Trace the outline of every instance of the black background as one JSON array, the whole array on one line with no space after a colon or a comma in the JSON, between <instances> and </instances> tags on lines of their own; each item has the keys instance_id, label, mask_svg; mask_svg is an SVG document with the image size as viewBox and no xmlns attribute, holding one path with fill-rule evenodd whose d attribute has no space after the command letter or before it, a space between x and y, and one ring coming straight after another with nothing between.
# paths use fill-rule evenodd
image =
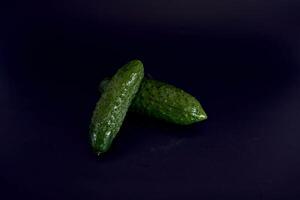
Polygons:
<instances>
[{"instance_id":1,"label":"black background","mask_svg":"<svg viewBox=\"0 0 300 200\"><path fill-rule=\"evenodd\" d=\"M197 199L300 199L300 125L299 121L300 107L299 79L300 49L300 3L296 0L251 1L245 0L201 0L152 0L106 1L96 0L29 1L1 1L0 20L1 24L0 43L0 191L1 199ZM129 114L110 152L98 159L91 151L88 142L88 129L91 113L99 96L97 88L101 79L114 73L122 65L133 58L140 58L144 63L145 71L157 79L171 83L186 90L196 96L208 113L208 121L186 127L176 126Z\"/></svg>"}]
</instances>

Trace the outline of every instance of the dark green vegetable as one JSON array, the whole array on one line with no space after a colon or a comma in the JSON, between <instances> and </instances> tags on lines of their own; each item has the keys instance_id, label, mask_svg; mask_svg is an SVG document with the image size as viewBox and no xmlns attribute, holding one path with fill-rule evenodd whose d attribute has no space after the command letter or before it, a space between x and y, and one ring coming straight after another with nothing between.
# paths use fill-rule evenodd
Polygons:
<instances>
[{"instance_id":1,"label":"dark green vegetable","mask_svg":"<svg viewBox=\"0 0 300 200\"><path fill-rule=\"evenodd\" d=\"M94 151L98 154L105 152L109 149L113 140L117 134L122 124L126 114L131 102L138 90L144 74L144 71L142 62L138 60L133 60L120 68L107 85L106 90L102 93L101 97L97 103L95 108L93 114L90 126L90 135L92 147Z\"/></svg>"},{"instance_id":2,"label":"dark green vegetable","mask_svg":"<svg viewBox=\"0 0 300 200\"><path fill-rule=\"evenodd\" d=\"M139 90L132 102L130 110L145 114L149 116L153 117L177 124L186 125L205 120L207 116L201 105L198 100L191 95L184 91L169 84L152 79L144 78L142 82ZM110 80L107 78L102 81L100 85L100 91L106 91Z\"/></svg>"}]
</instances>

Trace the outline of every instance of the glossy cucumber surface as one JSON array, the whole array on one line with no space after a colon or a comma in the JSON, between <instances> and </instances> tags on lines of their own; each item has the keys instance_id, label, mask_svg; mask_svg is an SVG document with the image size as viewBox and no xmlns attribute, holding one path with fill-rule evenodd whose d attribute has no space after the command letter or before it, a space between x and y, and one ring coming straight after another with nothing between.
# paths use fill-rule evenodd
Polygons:
<instances>
[{"instance_id":1,"label":"glossy cucumber surface","mask_svg":"<svg viewBox=\"0 0 300 200\"><path fill-rule=\"evenodd\" d=\"M207 119L207 116L199 101L194 97L188 93L172 85L159 81L151 79L144 78L142 82L139 90L132 102L130 110L133 111L145 114L149 116L153 117L177 124L186 125L195 123ZM111 79L107 78L100 83L100 88L101 93L105 91Z\"/></svg>"},{"instance_id":2,"label":"glossy cucumber surface","mask_svg":"<svg viewBox=\"0 0 300 200\"><path fill-rule=\"evenodd\" d=\"M130 105L132 100L137 92L139 88L144 75L144 70L142 62L138 60L133 60L128 63L119 69L106 86L106 90L102 94L100 98L95 107L92 117L89 130L91 143L93 149L98 155L105 152L109 149L121 126L125 117L127 111Z\"/></svg>"}]
</instances>

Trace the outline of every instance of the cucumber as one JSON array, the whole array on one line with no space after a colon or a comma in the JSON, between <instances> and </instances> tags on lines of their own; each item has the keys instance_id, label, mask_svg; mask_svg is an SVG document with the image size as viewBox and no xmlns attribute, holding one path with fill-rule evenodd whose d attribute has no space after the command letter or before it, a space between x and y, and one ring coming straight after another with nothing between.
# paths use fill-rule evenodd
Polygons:
<instances>
[{"instance_id":1,"label":"cucumber","mask_svg":"<svg viewBox=\"0 0 300 200\"><path fill-rule=\"evenodd\" d=\"M104 152L108 151L111 145L113 140L116 136L124 120L127 111L130 105L132 100L137 92L144 75L144 70L142 62L138 60L133 60L128 63L119 69L106 86L106 90L102 94L100 98L95 107L92 117L89 130L91 143L93 150L99 155Z\"/></svg>"},{"instance_id":2,"label":"cucumber","mask_svg":"<svg viewBox=\"0 0 300 200\"><path fill-rule=\"evenodd\" d=\"M172 85L159 81L151 79L144 78L142 82L139 90L132 102L129 110L142 113L155 118L164 120L173 123L183 125L187 125L202 121L208 118L199 101L188 93ZM106 78L100 83L99 90L102 92L107 90L107 87L110 82L110 78Z\"/></svg>"}]
</instances>

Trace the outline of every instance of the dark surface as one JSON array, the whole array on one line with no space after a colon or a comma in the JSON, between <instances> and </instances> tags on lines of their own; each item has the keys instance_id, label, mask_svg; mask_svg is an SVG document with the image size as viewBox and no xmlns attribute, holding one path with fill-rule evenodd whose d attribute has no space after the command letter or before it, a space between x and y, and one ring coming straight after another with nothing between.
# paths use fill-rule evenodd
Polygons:
<instances>
[{"instance_id":1,"label":"dark surface","mask_svg":"<svg viewBox=\"0 0 300 200\"><path fill-rule=\"evenodd\" d=\"M82 1L31 1L3 1L0 6L0 87L1 91L0 102L0 193L1 199L171 199L300 199L300 125L299 121L300 109L299 77L300 51L299 0L249 1L216 1L179 0L175 1ZM110 152L99 159L92 153L88 141L88 128L92 111L99 96L97 89L101 79L114 73L119 66L134 58L144 61L145 70L157 79L169 82L188 91L200 99L208 115L208 121L186 127L180 127L132 115L128 116Z\"/></svg>"}]
</instances>

